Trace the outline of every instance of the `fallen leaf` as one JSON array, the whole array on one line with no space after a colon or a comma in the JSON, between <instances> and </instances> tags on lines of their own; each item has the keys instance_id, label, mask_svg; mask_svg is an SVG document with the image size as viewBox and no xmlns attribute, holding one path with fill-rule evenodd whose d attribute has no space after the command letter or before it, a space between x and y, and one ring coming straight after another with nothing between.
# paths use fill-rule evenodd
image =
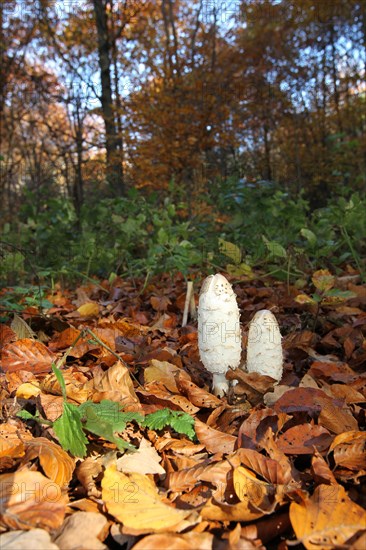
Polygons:
<instances>
[{"instance_id":1,"label":"fallen leaf","mask_svg":"<svg viewBox=\"0 0 366 550\"><path fill-rule=\"evenodd\" d=\"M16 392L16 397L20 399L30 399L30 398L38 396L41 392L41 390L39 386L39 382L36 381L36 382L29 383L31 382L21 384L17 389Z\"/></svg>"},{"instance_id":2,"label":"fallen leaf","mask_svg":"<svg viewBox=\"0 0 366 550\"><path fill-rule=\"evenodd\" d=\"M54 541L60 549L64 549L81 550L85 549L96 550L107 550L107 546L101 542L108 534L108 519L100 513L79 511L66 518L62 526L60 534L56 537Z\"/></svg>"},{"instance_id":3,"label":"fallen leaf","mask_svg":"<svg viewBox=\"0 0 366 550\"><path fill-rule=\"evenodd\" d=\"M222 453L229 453L233 451L237 441L237 437L221 432L218 430L209 427L204 423L197 419L195 421L195 431L198 439L200 443L204 444L207 450L213 453L221 452Z\"/></svg>"},{"instance_id":4,"label":"fallen leaf","mask_svg":"<svg viewBox=\"0 0 366 550\"><path fill-rule=\"evenodd\" d=\"M105 471L102 483L102 496L108 511L112 515L126 527L135 530L139 533L167 531L175 531L178 524L190 514L189 510L179 510L163 502L153 481L145 475L136 473L126 475L126 474L117 471L115 466L109 466Z\"/></svg>"},{"instance_id":5,"label":"fallen leaf","mask_svg":"<svg viewBox=\"0 0 366 550\"><path fill-rule=\"evenodd\" d=\"M170 391L174 393L179 393L176 381L174 375L181 371L177 366L167 361L159 361L155 359L152 359L149 366L144 369L144 381L146 385L152 382L160 382ZM182 376L189 380L191 379L188 374L182 371Z\"/></svg>"},{"instance_id":6,"label":"fallen leaf","mask_svg":"<svg viewBox=\"0 0 366 550\"><path fill-rule=\"evenodd\" d=\"M14 529L23 529L27 530L33 527L40 527L47 530L54 530L61 526L65 515L67 500L67 496L62 493L60 486L43 475L39 472L24 469L15 472L0 475L0 525L7 528Z\"/></svg>"},{"instance_id":7,"label":"fallen leaf","mask_svg":"<svg viewBox=\"0 0 366 550\"><path fill-rule=\"evenodd\" d=\"M102 369L94 369L93 372L94 377L93 382L93 400L96 401L107 399L118 402L123 406L124 410L129 411L141 411L141 406L138 398L135 392L134 388L128 368L120 361L117 361L114 365L104 372Z\"/></svg>"},{"instance_id":8,"label":"fallen leaf","mask_svg":"<svg viewBox=\"0 0 366 550\"><path fill-rule=\"evenodd\" d=\"M80 306L77 310L78 313L83 317L94 317L98 316L99 311L99 307L97 303L93 302L87 302Z\"/></svg>"},{"instance_id":9,"label":"fallen leaf","mask_svg":"<svg viewBox=\"0 0 366 550\"><path fill-rule=\"evenodd\" d=\"M0 535L0 548L3 550L19 550L23 549L30 550L59 550L59 546L53 543L49 533L43 529L36 528L29 531L15 530Z\"/></svg>"},{"instance_id":10,"label":"fallen leaf","mask_svg":"<svg viewBox=\"0 0 366 550\"><path fill-rule=\"evenodd\" d=\"M328 454L333 452L334 460L337 466L342 466L354 470L366 469L366 433L358 431L350 431L348 432L342 433L336 436L329 449Z\"/></svg>"},{"instance_id":11,"label":"fallen leaf","mask_svg":"<svg viewBox=\"0 0 366 550\"><path fill-rule=\"evenodd\" d=\"M162 475L166 473L164 469L160 464L161 458L154 448L151 443L144 438L141 439L139 449L135 452L126 452L122 457L117 460L117 470L126 473L155 474Z\"/></svg>"},{"instance_id":12,"label":"fallen leaf","mask_svg":"<svg viewBox=\"0 0 366 550\"><path fill-rule=\"evenodd\" d=\"M71 480L75 465L73 459L59 446L43 437L38 437L26 443L26 451L21 463L24 465L36 458L38 459L43 470L47 477L56 483L62 488L68 485Z\"/></svg>"},{"instance_id":13,"label":"fallen leaf","mask_svg":"<svg viewBox=\"0 0 366 550\"><path fill-rule=\"evenodd\" d=\"M290 506L290 519L297 538L297 542L303 544L307 550L327 550L340 547L357 532L366 529L366 519L365 510L351 500L342 486L338 485L322 485L317 486L312 497L306 497L300 504L293 502Z\"/></svg>"},{"instance_id":14,"label":"fallen leaf","mask_svg":"<svg viewBox=\"0 0 366 550\"><path fill-rule=\"evenodd\" d=\"M213 546L213 535L207 532L201 533L190 532L182 535L170 534L155 534L146 536L136 543L132 548L132 550L207 550L212 550Z\"/></svg>"},{"instance_id":15,"label":"fallen leaf","mask_svg":"<svg viewBox=\"0 0 366 550\"><path fill-rule=\"evenodd\" d=\"M333 439L328 430L321 426L308 423L291 427L278 437L276 441L278 448L283 452L287 454L313 454L315 449L319 451L327 450Z\"/></svg>"},{"instance_id":16,"label":"fallen leaf","mask_svg":"<svg viewBox=\"0 0 366 550\"><path fill-rule=\"evenodd\" d=\"M56 357L43 343L27 338L25 338L9 344L5 345L2 351L1 364L4 372L10 372L20 370L26 370L35 373L50 372L52 363L56 361Z\"/></svg>"}]
</instances>

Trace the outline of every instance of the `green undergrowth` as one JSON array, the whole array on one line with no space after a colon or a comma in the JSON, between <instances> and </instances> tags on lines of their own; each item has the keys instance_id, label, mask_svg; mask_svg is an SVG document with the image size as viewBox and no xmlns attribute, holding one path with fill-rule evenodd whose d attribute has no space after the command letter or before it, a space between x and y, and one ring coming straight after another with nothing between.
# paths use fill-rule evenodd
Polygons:
<instances>
[{"instance_id":1,"label":"green undergrowth","mask_svg":"<svg viewBox=\"0 0 366 550\"><path fill-rule=\"evenodd\" d=\"M219 270L230 270L238 276L249 275L254 268L283 280L293 281L318 269L327 268L335 273L348 263L365 277L366 227L366 196L356 192L347 196L334 196L326 205L311 211L307 200L301 194L295 197L270 182L248 183L236 180L227 180L212 187L209 195L198 198L206 208L189 219L186 202L167 197L163 202L133 190L126 198L104 199L94 204L86 204L78 223L72 205L64 199L53 198L46 201L42 209L35 210L31 196L23 205L19 218L3 226L3 239L0 246L0 279L3 285L23 287L26 282L34 284L36 279L49 287L56 281L71 285L82 280L106 278L116 276L149 279L153 274L181 272L187 277L196 270L204 275Z\"/></svg>"}]
</instances>

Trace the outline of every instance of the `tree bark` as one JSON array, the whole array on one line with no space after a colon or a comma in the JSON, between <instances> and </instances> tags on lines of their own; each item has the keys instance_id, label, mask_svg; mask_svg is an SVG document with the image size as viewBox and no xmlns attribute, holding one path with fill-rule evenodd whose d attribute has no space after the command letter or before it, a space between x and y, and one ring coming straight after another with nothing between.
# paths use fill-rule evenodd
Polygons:
<instances>
[{"instance_id":1,"label":"tree bark","mask_svg":"<svg viewBox=\"0 0 366 550\"><path fill-rule=\"evenodd\" d=\"M93 0L94 11L98 40L98 50L99 64L101 79L101 97L102 111L106 135L105 146L106 144L107 181L113 193L118 196L124 195L124 183L122 177L122 162L118 145L118 135L116 127L113 102L111 75L111 45L108 34L108 30L106 4L105 0Z\"/></svg>"}]
</instances>

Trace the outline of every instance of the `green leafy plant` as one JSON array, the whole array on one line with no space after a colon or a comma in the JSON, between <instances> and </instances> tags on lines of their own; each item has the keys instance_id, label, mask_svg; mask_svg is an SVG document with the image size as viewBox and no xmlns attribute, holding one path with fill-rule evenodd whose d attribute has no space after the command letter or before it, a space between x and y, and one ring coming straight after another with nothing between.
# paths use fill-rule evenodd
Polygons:
<instances>
[{"instance_id":1,"label":"green leafy plant","mask_svg":"<svg viewBox=\"0 0 366 550\"><path fill-rule=\"evenodd\" d=\"M136 412L122 412L119 403L108 400L102 400L99 404L88 401L77 406L67 401L65 382L61 370L52 364L52 369L60 385L63 398L63 413L54 423L40 417L38 412L34 415L25 410L19 412L18 416L25 420L32 420L53 426L55 432L63 449L78 457L86 457L88 440L85 432L94 434L115 444L120 451L124 450L135 451L135 447L116 434L124 431L128 422L135 421L142 427L147 427L153 429L162 429L169 426L177 432L186 435L192 439L196 436L193 428L194 420L191 416L183 412L164 409L148 415L146 417Z\"/></svg>"},{"instance_id":2,"label":"green leafy plant","mask_svg":"<svg viewBox=\"0 0 366 550\"><path fill-rule=\"evenodd\" d=\"M38 286L31 285L27 286L15 286L5 290L0 293L0 310L4 311L5 315L1 319L6 321L9 314L20 312L27 307L32 306L36 307L40 310L46 309L52 307L52 304L45 297L46 288L43 286Z\"/></svg>"},{"instance_id":3,"label":"green leafy plant","mask_svg":"<svg viewBox=\"0 0 366 550\"><path fill-rule=\"evenodd\" d=\"M312 281L316 291L311 295L304 293L298 294L294 300L300 304L305 304L316 307L316 311L314 325L314 329L316 324L321 306L333 306L338 305L343 302L356 296L355 292L349 291L343 291L334 287L335 283L335 277L327 270L320 270L313 272Z\"/></svg>"},{"instance_id":4,"label":"green leafy plant","mask_svg":"<svg viewBox=\"0 0 366 550\"><path fill-rule=\"evenodd\" d=\"M188 414L180 411L173 411L167 408L165 408L147 415L142 423L142 425L155 430L160 430L167 426L169 426L178 433L186 435L191 439L194 439L195 435L194 426L194 418Z\"/></svg>"}]
</instances>

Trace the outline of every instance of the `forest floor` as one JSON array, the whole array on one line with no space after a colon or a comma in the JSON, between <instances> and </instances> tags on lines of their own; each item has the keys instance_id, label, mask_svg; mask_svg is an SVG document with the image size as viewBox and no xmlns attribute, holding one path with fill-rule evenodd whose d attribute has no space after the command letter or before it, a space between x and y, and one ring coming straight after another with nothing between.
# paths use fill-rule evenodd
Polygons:
<instances>
[{"instance_id":1,"label":"forest floor","mask_svg":"<svg viewBox=\"0 0 366 550\"><path fill-rule=\"evenodd\" d=\"M104 281L69 290L56 287L46 298L54 305L41 314L35 307L27 307L10 322L0 324L2 423L0 427L1 502L0 543L2 550L36 548L40 550L74 549L193 550L246 550L266 548L366 549L366 286L356 272L348 270L332 281L332 288L352 292L351 299L319 299L312 280L303 290L258 275L255 279L231 280L240 309L243 340L243 365L250 321L257 310L270 309L277 318L283 338L284 374L278 386L270 378L240 370L229 374L238 381L227 397L219 399L211 393L211 376L199 360L196 321L190 317L182 328L187 283L181 275L154 277L143 290L139 281L116 279L112 285ZM202 279L195 277L194 289L197 302Z\"/></svg>"}]
</instances>

